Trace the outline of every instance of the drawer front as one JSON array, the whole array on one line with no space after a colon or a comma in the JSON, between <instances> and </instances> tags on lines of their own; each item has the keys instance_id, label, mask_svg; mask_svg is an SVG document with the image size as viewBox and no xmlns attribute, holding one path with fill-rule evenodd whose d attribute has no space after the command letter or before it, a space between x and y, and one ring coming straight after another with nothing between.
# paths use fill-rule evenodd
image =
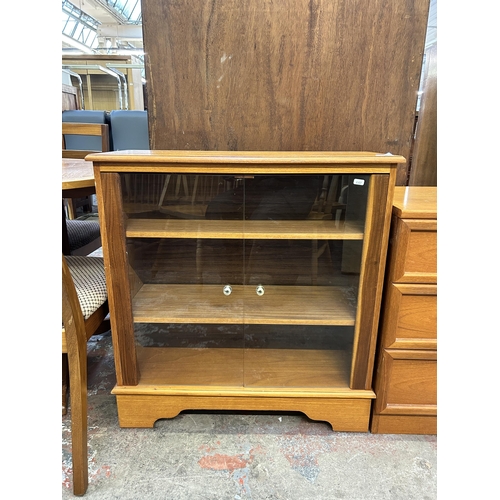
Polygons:
<instances>
[{"instance_id":1,"label":"drawer front","mask_svg":"<svg viewBox=\"0 0 500 500\"><path fill-rule=\"evenodd\" d=\"M380 414L403 415L437 415L437 353L432 351L420 351L384 350L377 375L375 411Z\"/></svg>"},{"instance_id":2,"label":"drawer front","mask_svg":"<svg viewBox=\"0 0 500 500\"><path fill-rule=\"evenodd\" d=\"M437 283L437 220L402 219L394 218L393 223L393 230L391 240L391 252L390 281L404 283Z\"/></svg>"},{"instance_id":3,"label":"drawer front","mask_svg":"<svg viewBox=\"0 0 500 500\"><path fill-rule=\"evenodd\" d=\"M374 434L409 434L432 435L437 435L437 416L422 416L414 415L410 416L406 415L387 415L373 414L370 431Z\"/></svg>"},{"instance_id":4,"label":"drawer front","mask_svg":"<svg viewBox=\"0 0 500 500\"><path fill-rule=\"evenodd\" d=\"M385 296L381 324L382 346L386 348L411 349L437 349L437 285L389 284Z\"/></svg>"}]
</instances>

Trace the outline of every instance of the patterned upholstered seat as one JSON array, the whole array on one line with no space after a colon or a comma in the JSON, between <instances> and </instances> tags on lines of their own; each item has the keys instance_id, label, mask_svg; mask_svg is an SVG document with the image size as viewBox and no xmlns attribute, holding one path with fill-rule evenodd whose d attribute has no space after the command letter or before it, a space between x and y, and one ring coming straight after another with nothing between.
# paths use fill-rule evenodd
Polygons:
<instances>
[{"instance_id":1,"label":"patterned upholstered seat","mask_svg":"<svg viewBox=\"0 0 500 500\"><path fill-rule=\"evenodd\" d=\"M99 257L75 256L66 256L66 260L73 280L84 318L87 319L107 300L107 292L103 258Z\"/></svg>"},{"instance_id":2,"label":"patterned upholstered seat","mask_svg":"<svg viewBox=\"0 0 500 500\"><path fill-rule=\"evenodd\" d=\"M67 219L66 222L70 250L72 253L81 248L100 238L100 228L99 223L95 221L71 219Z\"/></svg>"}]
</instances>

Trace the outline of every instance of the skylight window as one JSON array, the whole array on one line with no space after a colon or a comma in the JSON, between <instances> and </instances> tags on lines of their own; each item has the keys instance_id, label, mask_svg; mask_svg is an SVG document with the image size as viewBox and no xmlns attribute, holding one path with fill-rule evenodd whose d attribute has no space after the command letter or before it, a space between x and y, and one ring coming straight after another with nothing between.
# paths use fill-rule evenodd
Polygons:
<instances>
[{"instance_id":1,"label":"skylight window","mask_svg":"<svg viewBox=\"0 0 500 500\"><path fill-rule=\"evenodd\" d=\"M142 17L141 4L140 0L106 0L106 4L113 9L124 18L125 21L131 24L140 24L142 21Z\"/></svg>"},{"instance_id":2,"label":"skylight window","mask_svg":"<svg viewBox=\"0 0 500 500\"><path fill-rule=\"evenodd\" d=\"M90 48L97 47L98 43L97 36L97 28L100 22L82 12L69 2L63 0L62 5L62 34Z\"/></svg>"}]
</instances>

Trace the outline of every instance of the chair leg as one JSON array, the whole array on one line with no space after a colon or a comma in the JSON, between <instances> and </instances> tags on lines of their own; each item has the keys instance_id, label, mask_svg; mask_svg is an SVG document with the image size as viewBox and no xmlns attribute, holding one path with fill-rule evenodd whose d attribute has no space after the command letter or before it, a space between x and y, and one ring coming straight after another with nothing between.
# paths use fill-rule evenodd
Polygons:
<instances>
[{"instance_id":1,"label":"chair leg","mask_svg":"<svg viewBox=\"0 0 500 500\"><path fill-rule=\"evenodd\" d=\"M319 259L318 250L318 240L314 239L312 240L311 265L312 269L311 276L311 284L313 285L317 285L318 263L318 257Z\"/></svg>"},{"instance_id":2,"label":"chair leg","mask_svg":"<svg viewBox=\"0 0 500 500\"><path fill-rule=\"evenodd\" d=\"M85 494L88 484L88 457L87 434L87 369L86 358L82 359L69 355L69 362L70 395L71 411L72 463L73 461L73 491L74 495L81 495Z\"/></svg>"},{"instance_id":3,"label":"chair leg","mask_svg":"<svg viewBox=\"0 0 500 500\"><path fill-rule=\"evenodd\" d=\"M76 218L76 205L73 200L74 199L66 199L67 203L68 219L70 219L72 220Z\"/></svg>"},{"instance_id":4,"label":"chair leg","mask_svg":"<svg viewBox=\"0 0 500 500\"><path fill-rule=\"evenodd\" d=\"M167 176L166 176L163 188L158 204L159 207L161 208L163 204L164 199L166 195L167 189L170 181L171 175L172 174L167 174Z\"/></svg>"},{"instance_id":5,"label":"chair leg","mask_svg":"<svg viewBox=\"0 0 500 500\"><path fill-rule=\"evenodd\" d=\"M68 389L69 381L68 362L68 358L66 353L62 353L62 414L63 416L67 414L68 400Z\"/></svg>"}]
</instances>

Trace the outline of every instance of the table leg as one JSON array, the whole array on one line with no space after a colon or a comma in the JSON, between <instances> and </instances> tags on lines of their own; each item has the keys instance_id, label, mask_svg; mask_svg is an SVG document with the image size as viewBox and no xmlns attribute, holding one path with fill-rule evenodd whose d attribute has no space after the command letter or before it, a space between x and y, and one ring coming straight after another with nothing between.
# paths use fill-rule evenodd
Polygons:
<instances>
[{"instance_id":1,"label":"table leg","mask_svg":"<svg viewBox=\"0 0 500 500\"><path fill-rule=\"evenodd\" d=\"M69 255L71 254L70 250L68 232L67 233L66 215L64 206L64 202L63 200L62 207L62 251L63 255Z\"/></svg>"}]
</instances>

